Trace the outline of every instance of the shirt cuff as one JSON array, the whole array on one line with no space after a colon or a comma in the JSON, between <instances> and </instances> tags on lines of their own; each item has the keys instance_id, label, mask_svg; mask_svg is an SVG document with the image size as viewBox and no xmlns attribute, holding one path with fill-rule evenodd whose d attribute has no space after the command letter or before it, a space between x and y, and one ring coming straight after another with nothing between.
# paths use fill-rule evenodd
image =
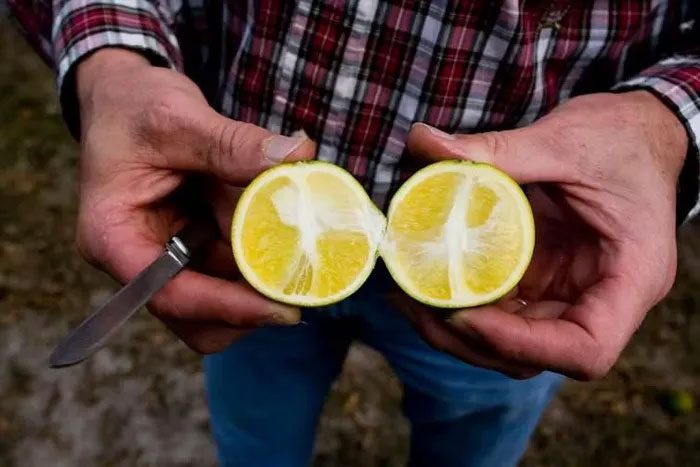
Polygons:
<instances>
[{"instance_id":1,"label":"shirt cuff","mask_svg":"<svg viewBox=\"0 0 700 467\"><path fill-rule=\"evenodd\" d=\"M80 130L75 78L75 71L78 64L92 53L104 47L117 47L133 50L145 56L153 65L181 69L182 61L176 38L171 29L173 22L172 14L152 0L56 0L54 4L56 11L53 22L52 37L54 61L57 75L57 85L64 118L71 133L75 138L79 138Z\"/></svg>"},{"instance_id":2,"label":"shirt cuff","mask_svg":"<svg viewBox=\"0 0 700 467\"><path fill-rule=\"evenodd\" d=\"M661 61L637 75L614 86L613 91L621 92L635 90L647 90L661 100L682 122L688 134L688 150L678 183L677 206L677 221L679 225L688 221L700 212L700 112L700 56L674 56Z\"/></svg>"}]
</instances>

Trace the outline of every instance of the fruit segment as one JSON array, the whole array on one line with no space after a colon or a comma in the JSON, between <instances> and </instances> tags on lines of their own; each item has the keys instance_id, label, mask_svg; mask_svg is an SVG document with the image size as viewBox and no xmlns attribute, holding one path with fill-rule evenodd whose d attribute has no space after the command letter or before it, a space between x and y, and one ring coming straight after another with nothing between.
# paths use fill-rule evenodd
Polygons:
<instances>
[{"instance_id":1,"label":"fruit segment","mask_svg":"<svg viewBox=\"0 0 700 467\"><path fill-rule=\"evenodd\" d=\"M297 254L300 233L298 229L282 222L272 201L271 194L291 186L291 181L286 177L281 177L263 186L257 196L252 199L241 230L242 259L255 272L258 278L262 283L273 286L279 286L286 279L288 267L294 260Z\"/></svg>"}]
</instances>

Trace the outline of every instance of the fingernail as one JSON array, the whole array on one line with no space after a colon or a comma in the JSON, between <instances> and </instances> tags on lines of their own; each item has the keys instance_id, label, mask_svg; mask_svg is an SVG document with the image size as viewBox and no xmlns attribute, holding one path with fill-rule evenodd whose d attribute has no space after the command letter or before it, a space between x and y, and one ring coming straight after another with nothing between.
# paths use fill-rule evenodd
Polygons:
<instances>
[{"instance_id":1,"label":"fingernail","mask_svg":"<svg viewBox=\"0 0 700 467\"><path fill-rule=\"evenodd\" d=\"M286 159L308 139L305 133L304 134L290 137L279 135L270 136L263 144L263 156L269 161L273 163L278 163L283 161Z\"/></svg>"},{"instance_id":2,"label":"fingernail","mask_svg":"<svg viewBox=\"0 0 700 467\"><path fill-rule=\"evenodd\" d=\"M480 334L473 329L468 316L469 312L467 311L459 311L461 312L456 312L451 315L445 320L447 324L458 332L462 336L475 340L483 340Z\"/></svg>"},{"instance_id":3,"label":"fingernail","mask_svg":"<svg viewBox=\"0 0 700 467\"><path fill-rule=\"evenodd\" d=\"M299 309L285 306L280 304L272 304L270 307L270 313L267 318L262 324L267 325L287 326L291 326L299 324L301 320L301 313Z\"/></svg>"},{"instance_id":4,"label":"fingernail","mask_svg":"<svg viewBox=\"0 0 700 467\"><path fill-rule=\"evenodd\" d=\"M456 136L445 132L434 127L421 122L413 123L413 127L419 127L427 129L430 133L437 137L444 139L453 141L457 139Z\"/></svg>"}]
</instances>

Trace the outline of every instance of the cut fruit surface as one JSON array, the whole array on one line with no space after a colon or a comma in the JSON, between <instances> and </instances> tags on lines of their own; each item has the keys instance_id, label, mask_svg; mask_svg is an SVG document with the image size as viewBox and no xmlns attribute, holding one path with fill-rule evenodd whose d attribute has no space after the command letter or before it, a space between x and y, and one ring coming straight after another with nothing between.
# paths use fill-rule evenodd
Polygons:
<instances>
[{"instance_id":1,"label":"cut fruit surface","mask_svg":"<svg viewBox=\"0 0 700 467\"><path fill-rule=\"evenodd\" d=\"M459 161L448 161L433 164L419 171L406 181L393 198L389 208L387 226L381 254L394 279L405 292L423 303L442 308L470 307L492 302L509 292L521 279L530 261L534 246L534 222L529 202L519 186L508 176L490 165Z\"/></svg>"},{"instance_id":2,"label":"cut fruit surface","mask_svg":"<svg viewBox=\"0 0 700 467\"><path fill-rule=\"evenodd\" d=\"M375 265L378 247L384 233L385 219L369 198L360 184L346 171L332 164L316 161L281 165L268 170L255 179L242 194L235 211L232 226L232 244L235 260L245 279L261 293L275 300L302 306L320 306L340 301L358 289L366 279Z\"/></svg>"}]
</instances>

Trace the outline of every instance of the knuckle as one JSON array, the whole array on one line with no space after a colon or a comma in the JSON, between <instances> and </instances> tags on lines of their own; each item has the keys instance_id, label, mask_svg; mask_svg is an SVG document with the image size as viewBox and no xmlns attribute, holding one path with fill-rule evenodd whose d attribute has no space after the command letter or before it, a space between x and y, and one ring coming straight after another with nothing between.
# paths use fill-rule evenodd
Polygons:
<instances>
[{"instance_id":1,"label":"knuckle","mask_svg":"<svg viewBox=\"0 0 700 467\"><path fill-rule=\"evenodd\" d=\"M583 361L576 373L575 378L583 381L593 381L601 379L606 376L613 366L617 359L617 355L610 352L600 349L596 352L592 353L591 357Z\"/></svg>"},{"instance_id":2,"label":"knuckle","mask_svg":"<svg viewBox=\"0 0 700 467\"><path fill-rule=\"evenodd\" d=\"M154 135L161 135L164 137L171 137L179 134L188 127L187 113L179 111L177 103L179 98L173 91L167 91L154 96L149 100L141 111L139 117L135 121L137 126L136 130L140 133L148 135L149 139L152 139Z\"/></svg>"},{"instance_id":3,"label":"knuckle","mask_svg":"<svg viewBox=\"0 0 700 467\"><path fill-rule=\"evenodd\" d=\"M434 349L440 352L448 352L449 349L441 335L434 326L420 326L420 330L423 335L426 342Z\"/></svg>"},{"instance_id":4,"label":"knuckle","mask_svg":"<svg viewBox=\"0 0 700 467\"><path fill-rule=\"evenodd\" d=\"M219 124L212 128L210 136L206 139L209 143L204 152L204 159L207 167L216 167L220 166L223 158L227 152L227 147L231 142L231 138L229 126L224 124Z\"/></svg>"},{"instance_id":5,"label":"knuckle","mask_svg":"<svg viewBox=\"0 0 700 467\"><path fill-rule=\"evenodd\" d=\"M86 239L84 234L77 233L75 239L75 246L77 250L80 255L87 263L96 268L100 268L100 262L91 245L90 241Z\"/></svg>"},{"instance_id":6,"label":"knuckle","mask_svg":"<svg viewBox=\"0 0 700 467\"><path fill-rule=\"evenodd\" d=\"M660 246L656 248L652 246L646 246L636 257L646 257L644 262L634 261L630 261L631 266L627 268L634 273L629 273L625 278L634 288L639 295L648 299L647 303L650 308L664 298L672 289L675 283L677 271L677 250L675 244L667 246Z\"/></svg>"},{"instance_id":7,"label":"knuckle","mask_svg":"<svg viewBox=\"0 0 700 467\"><path fill-rule=\"evenodd\" d=\"M241 154L243 152L246 139L246 135L253 133L255 129L255 125L248 123L236 123L234 124L226 124L227 132L226 146L222 148L227 155L234 156Z\"/></svg>"},{"instance_id":8,"label":"knuckle","mask_svg":"<svg viewBox=\"0 0 700 467\"><path fill-rule=\"evenodd\" d=\"M505 136L500 132L492 131L481 134L483 144L486 150L486 155L489 161L495 165L498 165L500 159L508 156L510 149L510 144Z\"/></svg>"},{"instance_id":9,"label":"knuckle","mask_svg":"<svg viewBox=\"0 0 700 467\"><path fill-rule=\"evenodd\" d=\"M205 161L208 167L221 167L235 162L238 156L242 154L246 139L245 136L255 126L248 123L238 123L222 122L213 127L210 135L207 139L209 142L204 154Z\"/></svg>"},{"instance_id":10,"label":"knuckle","mask_svg":"<svg viewBox=\"0 0 700 467\"><path fill-rule=\"evenodd\" d=\"M80 215L78 221L75 238L75 246L81 256L91 265L100 269L107 258L107 238L105 234L101 233L99 229L95 228L94 223L86 219L86 216Z\"/></svg>"},{"instance_id":11,"label":"knuckle","mask_svg":"<svg viewBox=\"0 0 700 467\"><path fill-rule=\"evenodd\" d=\"M665 297L670 293L673 288L675 284L675 276L676 272L675 268L674 268L662 285L661 291L659 295L658 301L662 300Z\"/></svg>"},{"instance_id":12,"label":"knuckle","mask_svg":"<svg viewBox=\"0 0 700 467\"><path fill-rule=\"evenodd\" d=\"M167 286L153 298L149 306L149 310L158 317L176 320L183 320L185 317L185 313L176 296L174 295L170 286L166 285Z\"/></svg>"},{"instance_id":13,"label":"knuckle","mask_svg":"<svg viewBox=\"0 0 700 467\"><path fill-rule=\"evenodd\" d=\"M667 256L666 255L667 260L663 277L663 281L661 287L660 295L658 300L660 300L666 296L670 292L674 285L677 273L677 249L673 247Z\"/></svg>"},{"instance_id":14,"label":"knuckle","mask_svg":"<svg viewBox=\"0 0 700 467\"><path fill-rule=\"evenodd\" d=\"M659 292L655 298L654 303L655 304L659 302L665 298L671 291L675 285L675 281L676 269L674 268L671 270L669 270L660 286Z\"/></svg>"}]
</instances>

